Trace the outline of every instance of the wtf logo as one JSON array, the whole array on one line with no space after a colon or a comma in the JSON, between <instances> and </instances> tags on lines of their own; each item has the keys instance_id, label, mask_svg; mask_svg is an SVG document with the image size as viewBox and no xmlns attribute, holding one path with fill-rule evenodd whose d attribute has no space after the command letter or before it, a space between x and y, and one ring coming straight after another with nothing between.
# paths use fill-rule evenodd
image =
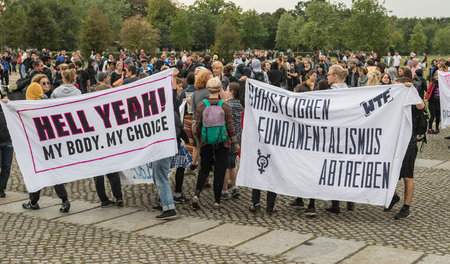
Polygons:
<instances>
[{"instance_id":1,"label":"wtf logo","mask_svg":"<svg viewBox=\"0 0 450 264\"><path fill-rule=\"evenodd\" d=\"M368 116L378 108L381 108L383 105L388 103L392 101L393 99L390 94L390 92L391 88L387 89L387 90L370 100L362 102L360 105L364 108L366 118Z\"/></svg>"},{"instance_id":2,"label":"wtf logo","mask_svg":"<svg viewBox=\"0 0 450 264\"><path fill-rule=\"evenodd\" d=\"M258 149L257 154L258 152L257 165L260 168L258 169L260 173L261 174L266 171L265 170L269 164L269 159L271 155L269 154L265 156L263 155L262 154L260 149Z\"/></svg>"}]
</instances>

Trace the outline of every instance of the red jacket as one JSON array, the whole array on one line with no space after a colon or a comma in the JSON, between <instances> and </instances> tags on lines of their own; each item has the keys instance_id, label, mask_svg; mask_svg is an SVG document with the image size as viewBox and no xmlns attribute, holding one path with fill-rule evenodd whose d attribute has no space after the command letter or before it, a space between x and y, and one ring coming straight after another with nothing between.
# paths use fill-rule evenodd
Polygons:
<instances>
[{"instance_id":1,"label":"red jacket","mask_svg":"<svg viewBox=\"0 0 450 264\"><path fill-rule=\"evenodd\" d=\"M427 92L425 98L427 100L429 100L432 94L434 89L436 86L437 85L433 82L431 82L428 87Z\"/></svg>"}]
</instances>

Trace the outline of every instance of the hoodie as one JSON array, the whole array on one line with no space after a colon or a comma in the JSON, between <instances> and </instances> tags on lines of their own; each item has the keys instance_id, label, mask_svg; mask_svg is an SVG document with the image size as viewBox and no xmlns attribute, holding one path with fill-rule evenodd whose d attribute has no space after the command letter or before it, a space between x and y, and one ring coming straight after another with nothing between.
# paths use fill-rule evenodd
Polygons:
<instances>
[{"instance_id":1,"label":"hoodie","mask_svg":"<svg viewBox=\"0 0 450 264\"><path fill-rule=\"evenodd\" d=\"M63 84L61 85L55 89L51 95L52 100L53 99L67 97L79 95L81 95L81 91L76 88L77 87L71 84Z\"/></svg>"},{"instance_id":2,"label":"hoodie","mask_svg":"<svg viewBox=\"0 0 450 264\"><path fill-rule=\"evenodd\" d=\"M255 77L254 71L255 72L263 72L264 76L264 81L265 83L269 83L269 81L267 73L261 69L261 61L258 59L254 59L251 64L252 68L252 72L250 78L254 79Z\"/></svg>"}]
</instances>

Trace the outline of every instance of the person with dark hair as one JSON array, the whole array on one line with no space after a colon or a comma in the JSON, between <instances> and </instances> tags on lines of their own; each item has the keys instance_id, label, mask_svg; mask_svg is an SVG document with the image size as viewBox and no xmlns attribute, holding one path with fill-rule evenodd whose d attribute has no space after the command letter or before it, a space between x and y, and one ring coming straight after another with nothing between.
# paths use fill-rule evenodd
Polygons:
<instances>
[{"instance_id":1,"label":"person with dark hair","mask_svg":"<svg viewBox=\"0 0 450 264\"><path fill-rule=\"evenodd\" d=\"M90 86L97 84L96 75L97 75L97 71L95 69L96 61L93 59L89 58L88 61L88 68L87 66L86 71L89 77L89 80Z\"/></svg>"},{"instance_id":2,"label":"person with dark hair","mask_svg":"<svg viewBox=\"0 0 450 264\"><path fill-rule=\"evenodd\" d=\"M241 121L244 109L239 100L240 96L239 93L240 87L238 83L232 82L229 86L227 90L228 96L230 99L226 101L230 105L232 113L232 120L233 126L235 130L237 142L241 147L241 136L242 132L241 127ZM232 190L231 197L233 198L239 196L239 190L236 184L237 173L236 164L236 160L238 153L230 140L230 148L227 157L227 168L224 180L222 191L222 195L221 199L225 200L229 199L228 186L228 181L231 180L231 186Z\"/></svg>"},{"instance_id":3,"label":"person with dark hair","mask_svg":"<svg viewBox=\"0 0 450 264\"><path fill-rule=\"evenodd\" d=\"M413 84L414 86L418 91L419 95L421 98L423 100L425 92L427 91L427 82L423 77L423 70L421 69L417 69L415 72L415 76L413 80Z\"/></svg>"},{"instance_id":4,"label":"person with dark hair","mask_svg":"<svg viewBox=\"0 0 450 264\"><path fill-rule=\"evenodd\" d=\"M223 74L228 78L230 83L233 82L238 82L238 79L237 78L233 76L233 66L231 65L226 65L223 70Z\"/></svg>"},{"instance_id":5,"label":"person with dark hair","mask_svg":"<svg viewBox=\"0 0 450 264\"><path fill-rule=\"evenodd\" d=\"M441 131L439 131L440 116L441 115L440 102L439 83L438 78L438 71L434 71L433 78L429 85L427 90L425 99L428 103L428 107L430 114L430 116L428 128L428 134L437 134ZM436 124L436 130L433 130L432 127L434 120Z\"/></svg>"},{"instance_id":6,"label":"person with dark hair","mask_svg":"<svg viewBox=\"0 0 450 264\"><path fill-rule=\"evenodd\" d=\"M78 88L83 94L87 92L90 86L90 78L88 73L84 70L83 69L83 64L80 60L76 60L75 63L76 69L76 73L77 75L75 79L78 86Z\"/></svg>"},{"instance_id":7,"label":"person with dark hair","mask_svg":"<svg viewBox=\"0 0 450 264\"><path fill-rule=\"evenodd\" d=\"M138 77L136 75L137 70L136 66L133 65L129 65L126 70L126 77L123 81L123 85L134 82L138 80Z\"/></svg>"},{"instance_id":8,"label":"person with dark hair","mask_svg":"<svg viewBox=\"0 0 450 264\"><path fill-rule=\"evenodd\" d=\"M390 75L387 73L383 73L381 76L381 85L388 85L392 84L392 80Z\"/></svg>"},{"instance_id":9,"label":"person with dark hair","mask_svg":"<svg viewBox=\"0 0 450 264\"><path fill-rule=\"evenodd\" d=\"M279 66L277 62L275 61L271 63L270 71L268 72L268 76L270 84L274 86L281 87L282 74L279 68Z\"/></svg>"},{"instance_id":10,"label":"person with dark hair","mask_svg":"<svg viewBox=\"0 0 450 264\"><path fill-rule=\"evenodd\" d=\"M413 79L411 70L407 67L406 66L403 70L402 75L400 75L400 77L404 77L409 79L409 82L412 82Z\"/></svg>"},{"instance_id":11,"label":"person with dark hair","mask_svg":"<svg viewBox=\"0 0 450 264\"><path fill-rule=\"evenodd\" d=\"M385 63L383 62L379 62L378 64L377 62L376 69L377 70L381 73L383 74L385 72L386 68L387 68Z\"/></svg>"},{"instance_id":12,"label":"person with dark hair","mask_svg":"<svg viewBox=\"0 0 450 264\"><path fill-rule=\"evenodd\" d=\"M327 80L320 80L318 83L318 90L328 90L332 88L329 85Z\"/></svg>"},{"instance_id":13,"label":"person with dark hair","mask_svg":"<svg viewBox=\"0 0 450 264\"><path fill-rule=\"evenodd\" d=\"M211 62L211 58L210 54L206 54L204 57L204 62L203 60L204 66L204 67L211 71L212 73L213 71Z\"/></svg>"},{"instance_id":14,"label":"person with dark hair","mask_svg":"<svg viewBox=\"0 0 450 264\"><path fill-rule=\"evenodd\" d=\"M51 63L51 58L48 56L44 56L42 59L42 61L44 65L43 72L47 77L51 83L51 85L53 84L52 81L52 70L50 69Z\"/></svg>"},{"instance_id":15,"label":"person with dark hair","mask_svg":"<svg viewBox=\"0 0 450 264\"><path fill-rule=\"evenodd\" d=\"M0 106L0 162L1 166L0 183L0 198L4 198L6 196L5 191L10 174L11 164L12 164L13 156L14 151L8 128L7 127L6 120L2 109ZM1 93L0 96L1 99Z\"/></svg>"},{"instance_id":16,"label":"person with dark hair","mask_svg":"<svg viewBox=\"0 0 450 264\"><path fill-rule=\"evenodd\" d=\"M296 87L299 82L299 72L298 74L297 69L295 66L295 61L293 61L289 63L290 67L287 73L287 79L288 89L289 91L293 91L294 87Z\"/></svg>"},{"instance_id":17,"label":"person with dark hair","mask_svg":"<svg viewBox=\"0 0 450 264\"><path fill-rule=\"evenodd\" d=\"M358 69L358 78L357 87L361 87L366 86L368 79L368 75L367 77L368 72L367 68L363 66L360 66Z\"/></svg>"}]
</instances>

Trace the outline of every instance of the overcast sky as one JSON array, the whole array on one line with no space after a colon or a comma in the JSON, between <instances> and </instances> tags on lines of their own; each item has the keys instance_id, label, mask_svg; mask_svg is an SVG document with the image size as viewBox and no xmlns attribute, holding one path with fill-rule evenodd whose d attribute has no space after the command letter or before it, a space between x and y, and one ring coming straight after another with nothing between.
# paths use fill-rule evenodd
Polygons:
<instances>
[{"instance_id":1,"label":"overcast sky","mask_svg":"<svg viewBox=\"0 0 450 264\"><path fill-rule=\"evenodd\" d=\"M385 7L393 13L390 14L400 17L445 17L449 16L450 6L450 0L385 0ZM255 9L259 12L273 12L277 9L282 7L288 10L293 9L299 0L231 0L234 2L245 10L251 9ZM345 4L350 8L352 0L331 0L332 3L341 2ZM192 4L196 0L178 0L178 2L188 5Z\"/></svg>"}]
</instances>

